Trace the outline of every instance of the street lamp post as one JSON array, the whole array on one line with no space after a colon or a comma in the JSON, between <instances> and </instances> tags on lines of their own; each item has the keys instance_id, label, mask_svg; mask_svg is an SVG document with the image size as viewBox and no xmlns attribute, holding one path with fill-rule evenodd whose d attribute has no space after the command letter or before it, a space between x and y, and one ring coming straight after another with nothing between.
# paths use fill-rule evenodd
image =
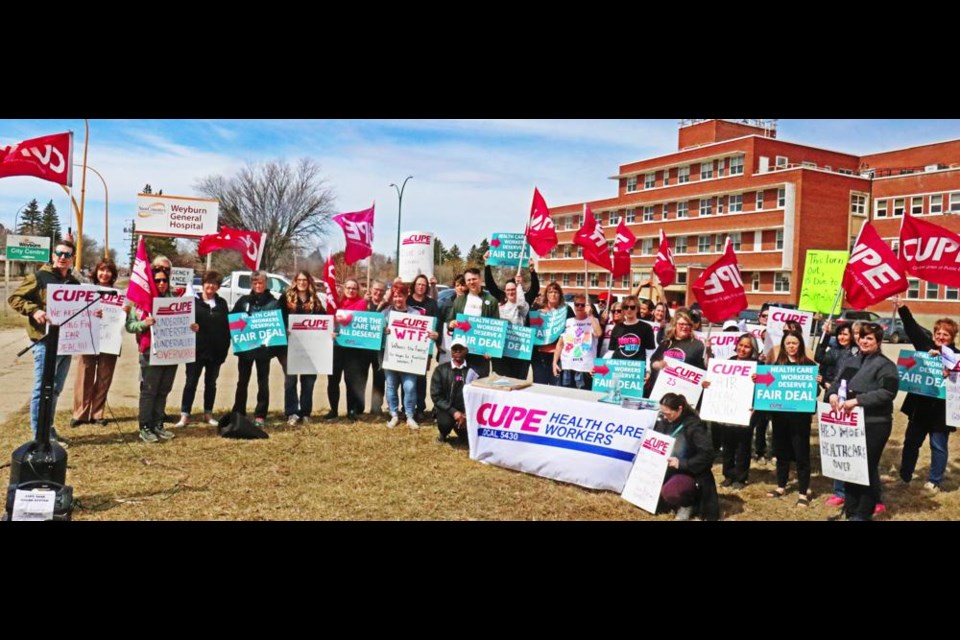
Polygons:
<instances>
[{"instance_id":1,"label":"street lamp post","mask_svg":"<svg viewBox=\"0 0 960 640\"><path fill-rule=\"evenodd\" d=\"M31 203L28 202L20 207L15 214L15 219L14 226L12 230L13 234L17 234L18 222L19 213Z\"/></svg>"},{"instance_id":2,"label":"street lamp post","mask_svg":"<svg viewBox=\"0 0 960 640\"><path fill-rule=\"evenodd\" d=\"M402 205L402 199L406 183L414 176L411 175L406 178L399 188L394 182L388 185L394 187L398 195L398 225L396 249L396 260L397 274L399 277L399 257L400 241L401 227Z\"/></svg>"},{"instance_id":3,"label":"street lamp post","mask_svg":"<svg viewBox=\"0 0 960 640\"><path fill-rule=\"evenodd\" d=\"M100 179L103 185L105 196L105 217L104 240L104 259L109 259L109 237L108 232L109 216L108 212L109 202L109 196L107 184L101 173L90 165L86 165L86 168L95 173ZM83 166L79 164L74 163L74 166Z\"/></svg>"}]
</instances>

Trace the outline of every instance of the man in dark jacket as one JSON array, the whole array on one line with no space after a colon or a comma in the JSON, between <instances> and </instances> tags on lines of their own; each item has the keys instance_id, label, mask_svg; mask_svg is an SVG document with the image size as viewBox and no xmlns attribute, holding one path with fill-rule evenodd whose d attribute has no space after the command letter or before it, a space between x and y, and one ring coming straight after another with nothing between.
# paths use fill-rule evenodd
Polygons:
<instances>
[{"instance_id":1,"label":"man in dark jacket","mask_svg":"<svg viewBox=\"0 0 960 640\"><path fill-rule=\"evenodd\" d=\"M205 422L211 426L217 426L218 422L213 417L219 371L229 351L230 337L228 317L229 311L226 301L217 294L222 277L217 271L207 271L202 279L202 292L197 293L195 305L196 323L200 326L197 334L195 362L186 364L186 379L181 402L181 418L175 427L185 427L188 422L201 373L205 371L203 405Z\"/></svg>"},{"instance_id":2,"label":"man in dark jacket","mask_svg":"<svg viewBox=\"0 0 960 640\"><path fill-rule=\"evenodd\" d=\"M269 373L270 363L275 351L265 345L252 350L238 353L238 379L233 412L245 415L249 383L254 365L256 364L258 392L254 415L256 425L262 428L265 424L269 403ZM262 272L256 271L251 274L251 293L243 296L237 300L231 313L245 313L249 314L280 309L279 301L266 289L266 275Z\"/></svg>"},{"instance_id":3,"label":"man in dark jacket","mask_svg":"<svg viewBox=\"0 0 960 640\"><path fill-rule=\"evenodd\" d=\"M34 366L34 385L30 404L31 426L34 437L37 433L43 366L46 350L46 342L38 342L46 333L46 326L49 322L46 312L47 306L47 286L51 284L80 285L79 280L71 273L76 251L74 243L68 240L62 240L56 244L52 258L52 264L42 266L33 274L28 275L18 289L9 297L8 302L15 311L28 318L27 332L29 339L36 344L33 348ZM57 400L63 388L70 367L71 355L57 356L55 369L53 406L51 416L56 413ZM56 431L51 428L51 440L57 440Z\"/></svg>"},{"instance_id":4,"label":"man in dark jacket","mask_svg":"<svg viewBox=\"0 0 960 640\"><path fill-rule=\"evenodd\" d=\"M467 294L456 298L447 315L446 323L450 331L456 328L456 314L462 314L500 319L499 304L493 296L482 290L482 282L479 269L471 268L465 271L464 275L467 288ZM487 377L490 372L490 359L484 356L476 355L470 355L467 360L469 367L474 370L479 377Z\"/></svg>"},{"instance_id":5,"label":"man in dark jacket","mask_svg":"<svg viewBox=\"0 0 960 640\"><path fill-rule=\"evenodd\" d=\"M458 437L458 442L464 443L467 438L467 422L463 391L469 370L466 360L468 348L464 339L458 338L451 343L451 361L440 365L434 370L430 387L432 400L434 405L439 434L436 442L445 443L451 430L455 431Z\"/></svg>"}]
</instances>

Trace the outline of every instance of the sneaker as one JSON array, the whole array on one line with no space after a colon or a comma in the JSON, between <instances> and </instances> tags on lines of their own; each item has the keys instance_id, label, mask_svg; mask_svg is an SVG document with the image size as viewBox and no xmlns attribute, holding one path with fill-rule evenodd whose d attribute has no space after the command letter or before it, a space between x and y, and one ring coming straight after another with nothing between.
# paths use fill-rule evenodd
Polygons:
<instances>
[{"instance_id":1,"label":"sneaker","mask_svg":"<svg viewBox=\"0 0 960 640\"><path fill-rule=\"evenodd\" d=\"M69 423L70 428L75 428L80 426L86 423L87 422L86 420L78 419L71 419Z\"/></svg>"},{"instance_id":2,"label":"sneaker","mask_svg":"<svg viewBox=\"0 0 960 640\"><path fill-rule=\"evenodd\" d=\"M107 419L103 418L96 420L96 424L99 426L106 426L110 423Z\"/></svg>"},{"instance_id":3,"label":"sneaker","mask_svg":"<svg viewBox=\"0 0 960 640\"><path fill-rule=\"evenodd\" d=\"M427 417L425 413L423 412L418 412L420 411L416 412L413 419L419 423L425 422L427 421Z\"/></svg>"},{"instance_id":4,"label":"sneaker","mask_svg":"<svg viewBox=\"0 0 960 640\"><path fill-rule=\"evenodd\" d=\"M158 435L154 431L150 429L145 426L141 426L139 432L139 436L142 441L149 443L157 443L159 439Z\"/></svg>"},{"instance_id":5,"label":"sneaker","mask_svg":"<svg viewBox=\"0 0 960 640\"><path fill-rule=\"evenodd\" d=\"M874 511L874 515L880 515L885 514L887 510L886 506L882 503L877 502L879 503L876 503Z\"/></svg>"},{"instance_id":6,"label":"sneaker","mask_svg":"<svg viewBox=\"0 0 960 640\"><path fill-rule=\"evenodd\" d=\"M734 484L733 480L729 478L725 478L721 483L720 487L730 487Z\"/></svg>"},{"instance_id":7,"label":"sneaker","mask_svg":"<svg viewBox=\"0 0 960 640\"><path fill-rule=\"evenodd\" d=\"M256 426L261 429L264 429L266 425L265 422L265 418L263 417L256 417L254 421L255 426Z\"/></svg>"},{"instance_id":8,"label":"sneaker","mask_svg":"<svg viewBox=\"0 0 960 640\"><path fill-rule=\"evenodd\" d=\"M153 430L156 436L164 440L170 440L175 438L175 434L170 431L165 429L162 424L156 426Z\"/></svg>"},{"instance_id":9,"label":"sneaker","mask_svg":"<svg viewBox=\"0 0 960 640\"><path fill-rule=\"evenodd\" d=\"M301 423L304 427L312 423L311 422L310 416L301 416Z\"/></svg>"},{"instance_id":10,"label":"sneaker","mask_svg":"<svg viewBox=\"0 0 960 640\"><path fill-rule=\"evenodd\" d=\"M212 414L205 414L204 419L206 423L210 426L219 426L219 422L214 418Z\"/></svg>"},{"instance_id":11,"label":"sneaker","mask_svg":"<svg viewBox=\"0 0 960 640\"><path fill-rule=\"evenodd\" d=\"M390 429L394 428L398 425L400 421L398 416L396 415L392 415L390 420L387 423L387 428L391 428Z\"/></svg>"},{"instance_id":12,"label":"sneaker","mask_svg":"<svg viewBox=\"0 0 960 640\"><path fill-rule=\"evenodd\" d=\"M687 506L678 508L675 516L675 520L682 521L689 521L693 514L693 506Z\"/></svg>"},{"instance_id":13,"label":"sneaker","mask_svg":"<svg viewBox=\"0 0 960 640\"><path fill-rule=\"evenodd\" d=\"M332 420L336 420L338 417L338 412L336 411L331 410L326 414L322 417L322 419L328 421Z\"/></svg>"},{"instance_id":14,"label":"sneaker","mask_svg":"<svg viewBox=\"0 0 960 640\"><path fill-rule=\"evenodd\" d=\"M923 488L929 491L936 493L940 492L940 486L932 482L927 481L923 486Z\"/></svg>"},{"instance_id":15,"label":"sneaker","mask_svg":"<svg viewBox=\"0 0 960 640\"><path fill-rule=\"evenodd\" d=\"M412 430L416 430L420 429L420 425L412 418L408 418L406 422L407 426Z\"/></svg>"},{"instance_id":16,"label":"sneaker","mask_svg":"<svg viewBox=\"0 0 960 640\"><path fill-rule=\"evenodd\" d=\"M439 434L436 439L437 444L445 444L447 441L447 437L441 434Z\"/></svg>"},{"instance_id":17,"label":"sneaker","mask_svg":"<svg viewBox=\"0 0 960 640\"><path fill-rule=\"evenodd\" d=\"M181 419L173 426L176 428L183 428L187 426L189 421L189 414L181 414Z\"/></svg>"},{"instance_id":18,"label":"sneaker","mask_svg":"<svg viewBox=\"0 0 960 640\"><path fill-rule=\"evenodd\" d=\"M845 501L844 497L833 495L825 501L826 505L834 507L838 507L844 505Z\"/></svg>"},{"instance_id":19,"label":"sneaker","mask_svg":"<svg viewBox=\"0 0 960 640\"><path fill-rule=\"evenodd\" d=\"M347 414L346 419L351 422L356 422L358 419L357 413L350 410Z\"/></svg>"},{"instance_id":20,"label":"sneaker","mask_svg":"<svg viewBox=\"0 0 960 640\"><path fill-rule=\"evenodd\" d=\"M293 414L288 417L287 424L292 427L297 425L299 423L300 419L298 415L294 414Z\"/></svg>"}]
</instances>

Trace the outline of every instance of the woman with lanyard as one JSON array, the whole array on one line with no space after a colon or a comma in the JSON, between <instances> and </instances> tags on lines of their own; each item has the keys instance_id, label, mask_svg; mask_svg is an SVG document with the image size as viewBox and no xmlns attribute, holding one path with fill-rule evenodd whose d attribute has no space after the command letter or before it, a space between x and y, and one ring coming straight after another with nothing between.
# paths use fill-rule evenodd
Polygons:
<instances>
[{"instance_id":1,"label":"woman with lanyard","mask_svg":"<svg viewBox=\"0 0 960 640\"><path fill-rule=\"evenodd\" d=\"M613 359L628 359L640 362L646 362L647 354L653 352L657 349L653 330L649 324L638 317L638 309L640 304L636 296L631 295L623 299L621 306L623 312L621 322L613 329L610 339L610 349L613 353Z\"/></svg>"},{"instance_id":2,"label":"woman with lanyard","mask_svg":"<svg viewBox=\"0 0 960 640\"><path fill-rule=\"evenodd\" d=\"M824 401L828 400L832 392L831 386L836 376L848 366L859 366L859 349L853 336L859 333L859 326L853 327L847 324L837 326L835 336L836 346L832 345L831 335L833 331L833 324L828 319L823 326L824 335L816 350L815 359L819 364L818 383L822 386ZM834 480L833 486L834 494L825 503L830 506L842 506L845 500L844 481Z\"/></svg>"},{"instance_id":3,"label":"woman with lanyard","mask_svg":"<svg viewBox=\"0 0 960 640\"><path fill-rule=\"evenodd\" d=\"M409 428L415 430L421 428L415 419L417 396L417 383L415 374L385 369L386 387L386 396L391 418L387 424L388 429L396 427L400 421L399 413L400 409L400 387L403 386L403 405L405 410L406 422ZM389 321L391 313L410 313L407 303L410 288L404 283L395 281L391 290L391 296L392 305L383 310L383 314L385 318L385 333L389 333L390 329ZM380 354L381 367L387 341L385 339ZM439 334L435 331L431 331L429 336L431 340L435 340Z\"/></svg>"},{"instance_id":4,"label":"woman with lanyard","mask_svg":"<svg viewBox=\"0 0 960 640\"><path fill-rule=\"evenodd\" d=\"M884 331L880 325L873 323L863 323L859 333L858 345L860 349L859 367L855 368L849 366L838 374L831 386L829 400L832 410L849 412L859 405L863 411L869 481L869 487L845 482L845 511L848 521L870 521L875 512L877 497L880 493L880 481L878 467L883 450L892 430L894 402L899 386L899 375L896 365L882 354L881 347Z\"/></svg>"},{"instance_id":5,"label":"woman with lanyard","mask_svg":"<svg viewBox=\"0 0 960 640\"><path fill-rule=\"evenodd\" d=\"M557 345L556 341L548 344L535 346L532 357L533 379L534 383L557 386L560 378L554 374L554 352ZM566 319L574 318L574 311L564 303L562 287L555 281L547 285L545 289L546 304L538 310L542 313L559 313L564 314Z\"/></svg>"},{"instance_id":6,"label":"woman with lanyard","mask_svg":"<svg viewBox=\"0 0 960 640\"><path fill-rule=\"evenodd\" d=\"M529 291L524 292L522 287L523 279L519 271L512 280L507 282L502 290L498 287L493 275L491 266L487 265L484 271L486 289L500 304L499 312L501 319L518 326L529 326L528 319L531 304L536 300L540 290L539 280L532 259L529 264L531 284ZM500 375L522 380L526 380L530 369L530 361L504 357L493 361L493 370ZM489 250L484 257L485 262L489 257Z\"/></svg>"},{"instance_id":7,"label":"woman with lanyard","mask_svg":"<svg viewBox=\"0 0 960 640\"><path fill-rule=\"evenodd\" d=\"M111 385L118 355L106 353L80 355L75 382L73 419L69 422L71 427L94 422L101 426L108 424L104 414L107 396ZM98 263L94 271L96 283L102 287L112 288L117 279L118 271L114 261L107 259ZM97 311L98 315L102 317L102 311ZM117 300L113 296L110 300Z\"/></svg>"},{"instance_id":8,"label":"woman with lanyard","mask_svg":"<svg viewBox=\"0 0 960 640\"><path fill-rule=\"evenodd\" d=\"M312 374L291 375L286 374L284 388L284 404L288 425L294 426L298 424L309 425L313 404L313 392L318 375ZM282 301L285 319L291 314L296 315L324 314L326 310L326 301L320 298L312 275L306 270L297 271L293 285L285 293ZM285 373L287 368L287 360L285 355L282 362ZM300 386L299 396L297 390L298 381ZM289 327L289 322L285 322Z\"/></svg>"},{"instance_id":9,"label":"woman with lanyard","mask_svg":"<svg viewBox=\"0 0 960 640\"><path fill-rule=\"evenodd\" d=\"M676 510L676 520L689 520L697 511L703 520L714 521L720 518L719 503L716 486L711 469L714 457L710 434L696 412L688 403L683 395L668 392L660 400L660 413L655 428L656 432L669 435L675 439L672 455L668 460L668 467L660 495L662 504Z\"/></svg>"},{"instance_id":10,"label":"woman with lanyard","mask_svg":"<svg viewBox=\"0 0 960 640\"><path fill-rule=\"evenodd\" d=\"M812 413L800 412L769 411L773 424L773 448L776 459L777 487L767 492L767 497L778 498L785 496L791 461L795 461L798 484L798 496L796 507L808 507L810 503L810 440ZM807 357L802 333L788 330L783 334L778 355L773 364L795 366L816 365ZM756 382L756 373L752 377Z\"/></svg>"},{"instance_id":11,"label":"woman with lanyard","mask_svg":"<svg viewBox=\"0 0 960 640\"><path fill-rule=\"evenodd\" d=\"M407 306L411 312L434 318L436 328L440 324L438 308L435 298L437 279L432 276L428 279L426 275L420 274L414 278L411 295L407 298ZM416 413L414 418L418 423L426 420L425 408L427 376L430 370L430 359L428 359L426 369L423 375L417 375L417 394ZM441 346L438 340L436 347ZM432 297L427 292L433 293Z\"/></svg>"},{"instance_id":12,"label":"woman with lanyard","mask_svg":"<svg viewBox=\"0 0 960 640\"><path fill-rule=\"evenodd\" d=\"M561 386L569 388L583 389L588 391L592 389L592 373L594 364L595 340L602 335L599 323L584 294L579 294L574 297L575 316L566 321L565 329L558 340L554 351L553 368L554 375L561 377Z\"/></svg>"},{"instance_id":13,"label":"woman with lanyard","mask_svg":"<svg viewBox=\"0 0 960 640\"><path fill-rule=\"evenodd\" d=\"M665 332L664 338L650 358L650 371L645 387L645 394L647 398L655 383L660 370L667 366L665 358L672 358L699 368L704 369L705 365L704 357L705 353L704 343L694 337L694 321L689 311L682 309L676 311Z\"/></svg>"},{"instance_id":14,"label":"woman with lanyard","mask_svg":"<svg viewBox=\"0 0 960 640\"><path fill-rule=\"evenodd\" d=\"M901 412L909 417L903 444L900 471L901 480L905 483L911 482L916 465L920 448L928 434L931 453L931 462L925 489L934 493L939 491L947 467L949 434L956 429L946 425L946 400L922 396L909 392L901 407ZM906 332L915 350L925 351L939 357L942 349L954 354L959 353L954 345L958 330L958 324L950 318L941 318L934 323L932 340L915 320L907 306L897 301L897 308Z\"/></svg>"}]
</instances>

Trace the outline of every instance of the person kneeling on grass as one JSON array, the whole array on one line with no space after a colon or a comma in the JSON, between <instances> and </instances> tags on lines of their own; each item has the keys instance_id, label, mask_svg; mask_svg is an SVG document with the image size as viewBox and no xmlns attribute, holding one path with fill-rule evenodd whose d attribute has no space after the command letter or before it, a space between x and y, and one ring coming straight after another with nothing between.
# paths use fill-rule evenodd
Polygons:
<instances>
[{"instance_id":1,"label":"person kneeling on grass","mask_svg":"<svg viewBox=\"0 0 960 640\"><path fill-rule=\"evenodd\" d=\"M669 435L675 439L672 455L669 459L665 480L661 490L660 501L666 508L676 509L676 520L688 520L698 512L703 520L718 520L720 516L717 488L711 470L714 454L710 433L696 412L688 403L684 395L668 392L660 399L660 416L655 426L655 431Z\"/></svg>"},{"instance_id":2,"label":"person kneeling on grass","mask_svg":"<svg viewBox=\"0 0 960 640\"><path fill-rule=\"evenodd\" d=\"M458 442L463 443L467 441L467 419L463 393L463 389L468 380L470 370L466 361L468 349L464 338L456 338L451 345L451 361L438 366L433 373L430 387L432 400L434 405L439 433L437 440L440 444L446 442L448 434L453 430L457 434Z\"/></svg>"}]
</instances>

